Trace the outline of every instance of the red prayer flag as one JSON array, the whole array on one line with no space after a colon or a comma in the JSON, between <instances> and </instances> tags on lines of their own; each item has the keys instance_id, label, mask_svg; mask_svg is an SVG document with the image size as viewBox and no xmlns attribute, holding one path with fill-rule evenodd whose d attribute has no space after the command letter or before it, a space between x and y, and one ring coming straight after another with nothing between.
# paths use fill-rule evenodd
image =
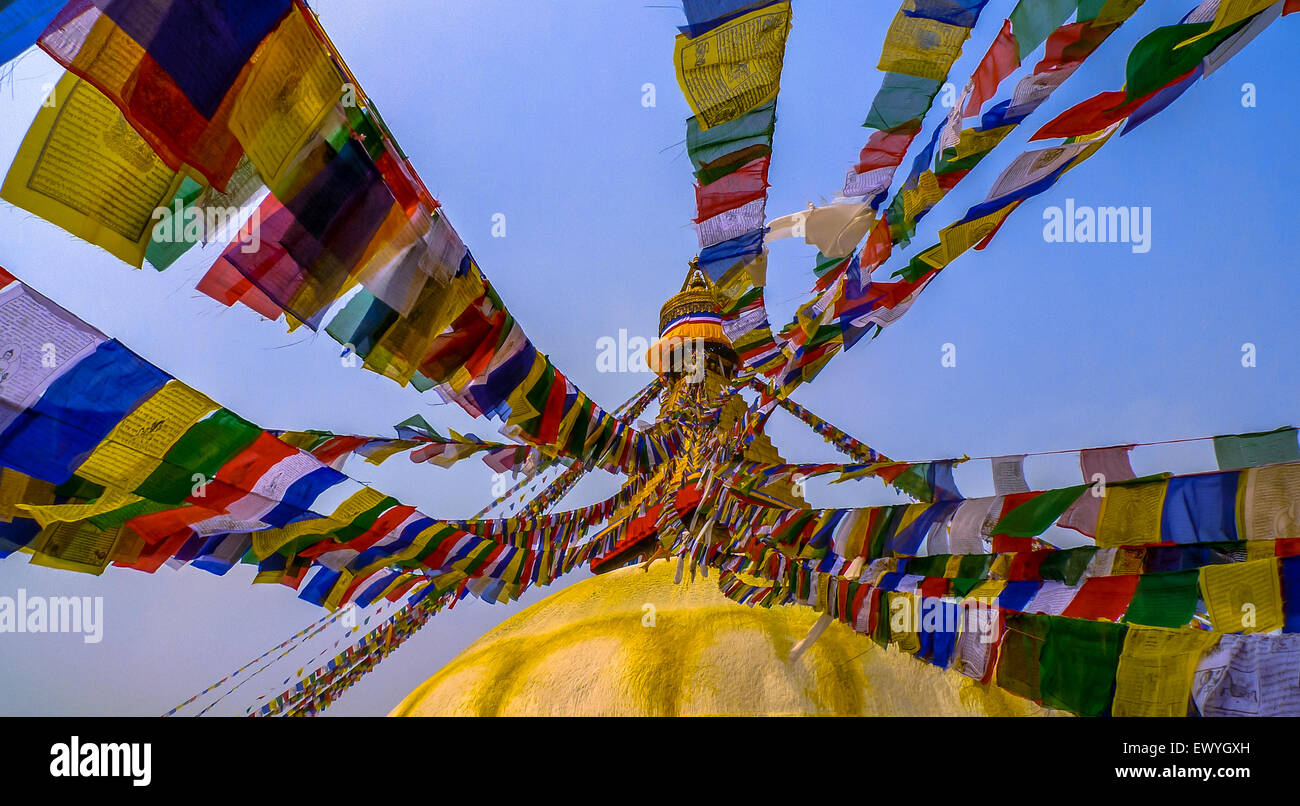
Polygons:
<instances>
[{"instance_id":1,"label":"red prayer flag","mask_svg":"<svg viewBox=\"0 0 1300 806\"><path fill-rule=\"evenodd\" d=\"M1076 67L1101 45L1113 30L1113 26L1094 26L1091 20L1058 27L1048 38L1045 44L1045 56L1035 67L1033 72L1037 75L1069 67Z\"/></svg>"},{"instance_id":2,"label":"red prayer flag","mask_svg":"<svg viewBox=\"0 0 1300 806\"><path fill-rule=\"evenodd\" d=\"M1280 557L1288 557L1300 555L1300 538L1284 538L1275 541L1275 556ZM1300 0L1296 0L1299 4Z\"/></svg>"},{"instance_id":3,"label":"red prayer flag","mask_svg":"<svg viewBox=\"0 0 1300 806\"><path fill-rule=\"evenodd\" d=\"M881 215L877 221L862 250L859 263L862 271L869 273L873 269L881 264L890 256L892 249L892 240L890 234L888 221L886 215Z\"/></svg>"},{"instance_id":4,"label":"red prayer flag","mask_svg":"<svg viewBox=\"0 0 1300 806\"><path fill-rule=\"evenodd\" d=\"M865 173L871 170L900 164L919 129L914 128L910 131L897 129L874 132L860 153L859 160L855 167L856 173Z\"/></svg>"},{"instance_id":5,"label":"red prayer flag","mask_svg":"<svg viewBox=\"0 0 1300 806\"><path fill-rule=\"evenodd\" d=\"M197 290L229 308L236 303L242 303L267 319L276 320L283 313L282 309L223 257L218 259L198 283Z\"/></svg>"},{"instance_id":6,"label":"red prayer flag","mask_svg":"<svg viewBox=\"0 0 1300 806\"><path fill-rule=\"evenodd\" d=\"M1127 574L1107 577L1094 577L1087 580L1061 615L1068 618L1101 619L1117 622L1124 613L1130 603L1139 581L1140 574Z\"/></svg>"},{"instance_id":7,"label":"red prayer flag","mask_svg":"<svg viewBox=\"0 0 1300 806\"><path fill-rule=\"evenodd\" d=\"M983 104L993 96L1002 80L1020 66L1019 48L1009 20L1004 20L1002 28L972 75L973 89L963 113L967 118L978 114Z\"/></svg>"},{"instance_id":8,"label":"red prayer flag","mask_svg":"<svg viewBox=\"0 0 1300 806\"><path fill-rule=\"evenodd\" d=\"M1007 580L1012 581L1024 581L1041 579L1040 569L1043 562L1055 553L1055 549L1035 551L1017 551L1013 556L1011 565L1007 573Z\"/></svg>"},{"instance_id":9,"label":"red prayer flag","mask_svg":"<svg viewBox=\"0 0 1300 806\"><path fill-rule=\"evenodd\" d=\"M557 441L559 429L565 413L564 406L567 393L567 383L563 374L557 369L539 425L538 441L542 444L552 444ZM575 400L574 405L578 405L579 401Z\"/></svg>"},{"instance_id":10,"label":"red prayer flag","mask_svg":"<svg viewBox=\"0 0 1300 806\"><path fill-rule=\"evenodd\" d=\"M696 185L697 211L696 223L702 222L719 214L742 206L747 203L764 197L768 187L767 178L770 155L749 163L732 173L704 186Z\"/></svg>"},{"instance_id":11,"label":"red prayer flag","mask_svg":"<svg viewBox=\"0 0 1300 806\"><path fill-rule=\"evenodd\" d=\"M215 477L202 491L202 497L191 495L185 500L196 506L212 508L224 512L234 502L251 494L257 482L275 465L286 458L299 453L299 449L289 445L267 432L262 432L250 445L219 469Z\"/></svg>"},{"instance_id":12,"label":"red prayer flag","mask_svg":"<svg viewBox=\"0 0 1300 806\"><path fill-rule=\"evenodd\" d=\"M919 587L919 591L922 597L927 598L940 598L946 596L949 591L950 580L943 577L925 577Z\"/></svg>"},{"instance_id":13,"label":"red prayer flag","mask_svg":"<svg viewBox=\"0 0 1300 806\"><path fill-rule=\"evenodd\" d=\"M1101 93L1070 108L1046 124L1030 137L1030 141L1062 137L1066 138L1094 133L1128 117L1154 95L1167 87L1185 80L1196 69L1194 68L1171 82L1125 104L1126 91L1117 91Z\"/></svg>"},{"instance_id":14,"label":"red prayer flag","mask_svg":"<svg viewBox=\"0 0 1300 806\"><path fill-rule=\"evenodd\" d=\"M992 535L992 552L1000 554L1005 553L1029 553L1033 550L1034 537L1016 537L1004 535Z\"/></svg>"}]
</instances>

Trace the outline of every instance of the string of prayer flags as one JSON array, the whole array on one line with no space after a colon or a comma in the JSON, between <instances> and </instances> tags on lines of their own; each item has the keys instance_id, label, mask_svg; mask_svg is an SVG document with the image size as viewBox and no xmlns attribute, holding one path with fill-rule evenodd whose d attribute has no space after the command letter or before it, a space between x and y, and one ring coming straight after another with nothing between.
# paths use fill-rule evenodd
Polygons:
<instances>
[{"instance_id":1,"label":"string of prayer flags","mask_svg":"<svg viewBox=\"0 0 1300 806\"><path fill-rule=\"evenodd\" d=\"M974 89L975 75L942 129L936 129L927 148L915 159L911 175L878 218L875 232L884 237L860 258L867 271L889 256L889 244L908 242L917 221L1065 80L1141 3L1121 2L1101 9L1094 4L1079 10L1078 22L1061 25L1047 37L1046 55L1007 99L991 108L976 129L960 129L961 110ZM812 355L800 350L799 332L794 333L788 345L796 348L781 381L783 389L812 379L833 353L856 343L869 328L876 334L901 316L931 277L968 248L983 248L1020 200L1013 194L971 209L963 220L941 230L941 241L894 274L916 284L902 304L891 304L856 318L841 316L836 324L842 332ZM918 117L906 122L874 121L877 127L897 126L895 131L874 133L846 181L843 195L870 198L874 208L885 197L878 195L890 185L895 167L901 162L938 87L903 87L927 79L887 74L877 99L909 95L899 90L910 89ZM1044 191L1066 170L1097 151L1099 143L1086 147L1056 173L1020 189L1027 195ZM1012 69L1005 65L1013 59L1004 37L991 48L987 73L1000 63L995 72ZM847 282L837 294L858 296ZM832 285L835 278L818 282L818 291ZM934 168L922 170L932 157ZM1058 11L1068 17L1070 8ZM1040 9L1026 9L1036 15Z\"/></svg>"},{"instance_id":2,"label":"string of prayer flags","mask_svg":"<svg viewBox=\"0 0 1300 806\"><path fill-rule=\"evenodd\" d=\"M77 0L64 6L39 37L39 45L69 71L29 131L0 196L139 267L146 260L164 270L196 243L226 238L230 244L199 284L201 291L228 306L241 302L263 316L317 329L327 308L358 285L363 286L329 332L363 358L366 367L423 390L444 385L474 414L501 417L532 389L512 395L539 355L509 317L308 8L299 0L253 3L246 0L214 7L169 1L140 7ZM577 409L539 410L540 418L520 418L522 439L590 462L584 437L599 432L605 413L582 396ZM629 466L664 450L630 433L600 461L611 467ZM713 167L715 177L750 174L728 160ZM472 309L479 300L491 301L486 332ZM4 21L37 8L26 2L6 5ZM480 349L464 350L468 334L489 341ZM271 193L250 207L265 182ZM466 331L439 341L448 326ZM555 372L543 372L549 390Z\"/></svg>"},{"instance_id":3,"label":"string of prayer flags","mask_svg":"<svg viewBox=\"0 0 1300 806\"><path fill-rule=\"evenodd\" d=\"M544 584L558 573L549 540L569 540L579 521L570 519L541 539L536 548L504 550L505 533L484 538L430 518L323 465L319 459L244 421L135 356L115 341L106 340L21 284L13 283L0 292L0 309L15 315L2 321L23 328L11 334L16 383L3 386L4 411L16 413L0 431L1 498L11 521L35 522L36 534L5 529L6 540L32 554L32 563L98 574L110 563L151 572L165 564L187 563L220 575L242 560L259 564L258 582L279 581L300 587L310 566L319 569L302 587L302 598L335 609L363 591L363 582L388 568L423 569L435 574L462 573L464 579L491 578L494 583L477 585L475 595L516 598L530 584ZM67 350L57 367L44 367L39 358L51 348ZM432 432L421 418L402 423L408 436ZM584 519L608 514L606 508L585 509ZM55 486L53 502L41 482ZM322 434L297 435L314 441Z\"/></svg>"}]
</instances>

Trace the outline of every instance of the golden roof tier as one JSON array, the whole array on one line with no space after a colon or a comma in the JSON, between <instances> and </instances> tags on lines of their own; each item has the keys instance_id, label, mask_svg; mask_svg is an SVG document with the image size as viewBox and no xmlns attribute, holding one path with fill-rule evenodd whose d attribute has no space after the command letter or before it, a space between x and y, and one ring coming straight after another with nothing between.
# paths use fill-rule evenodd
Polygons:
<instances>
[{"instance_id":1,"label":"golden roof tier","mask_svg":"<svg viewBox=\"0 0 1300 806\"><path fill-rule=\"evenodd\" d=\"M650 367L660 375L675 374L691 374L697 370L697 363L713 358L719 371L729 377L738 362L738 357L722 326L722 316L719 301L712 282L704 271L698 267L698 259L693 259L680 291L669 299L661 308L659 328L660 337L649 349L647 360Z\"/></svg>"}]
</instances>

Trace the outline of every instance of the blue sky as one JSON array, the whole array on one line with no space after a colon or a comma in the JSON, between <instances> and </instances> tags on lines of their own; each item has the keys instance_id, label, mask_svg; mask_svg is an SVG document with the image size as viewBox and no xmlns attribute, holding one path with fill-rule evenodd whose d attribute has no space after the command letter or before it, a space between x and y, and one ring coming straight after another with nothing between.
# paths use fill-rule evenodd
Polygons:
<instances>
[{"instance_id":1,"label":"blue sky","mask_svg":"<svg viewBox=\"0 0 1300 806\"><path fill-rule=\"evenodd\" d=\"M1295 172L1285 155L1294 137L1295 20L1286 17L1169 109L1102 151L1013 214L988 250L967 254L940 276L898 324L835 360L796 400L892 457L908 459L1045 451L1268 429L1296 422L1297 374ZM689 113L671 70L672 42L681 9L627 2L484 0L475 3L317 0L322 22L527 334L583 389L611 409L639 389L648 375L597 372L597 340L619 333L653 337L660 303L677 289L696 244L684 122ZM0 265L174 375L265 427L382 434L416 411L437 425L490 437L496 428L363 370L342 368L334 341L263 321L246 309L225 310L193 289L218 249L195 250L167 272L137 271L22 211L0 203ZM252 586L248 567L219 578L190 568L146 574L114 568L97 578L33 567L19 555L0 563L0 595L103 595L106 624L99 645L62 635L0 635L0 714L159 714L321 617L281 586ZM861 125L881 77L875 66L894 3L796 0L779 103L768 218L832 197L868 135ZM914 249L980 199L1034 129L1077 101L1122 85L1127 52L1151 28L1176 22L1194 3L1148 2L1036 113L922 222ZM332 709L336 714L381 714L486 630L520 608L467 601L435 619ZM382 467L350 463L348 472L437 516L468 517L492 498L491 471L475 460L446 471L396 458ZM1152 249L1137 255L1126 245L1045 243L1043 211L1070 198L1079 205L1151 207ZM8 165L58 68L40 52L28 52L0 86L0 165ZM768 293L774 322L785 322L810 285L814 248L788 240L772 244ZM1209 443L1142 449L1132 458L1137 472L1213 470ZM837 461L838 455L791 417L776 415L768 431L790 461ZM992 0L952 74L958 85L969 75L1014 2ZM878 482L809 487L814 505L871 505L893 500ZM1035 489L1078 482L1077 460L1068 455L1030 458L1026 472ZM287 676L277 667L252 680L216 711L234 714ZM617 488L617 479L598 471L564 502L569 507L601 500ZM970 496L992 493L986 461L960 466L957 483ZM301 656L305 664L342 635L336 630ZM1256 345L1257 367L1241 366L1242 344ZM944 343L956 347L956 367L940 365ZM490 234L496 213L506 216L506 237ZM655 84L656 106L641 105L645 83ZM1246 83L1255 85L1256 107L1241 105Z\"/></svg>"}]
</instances>

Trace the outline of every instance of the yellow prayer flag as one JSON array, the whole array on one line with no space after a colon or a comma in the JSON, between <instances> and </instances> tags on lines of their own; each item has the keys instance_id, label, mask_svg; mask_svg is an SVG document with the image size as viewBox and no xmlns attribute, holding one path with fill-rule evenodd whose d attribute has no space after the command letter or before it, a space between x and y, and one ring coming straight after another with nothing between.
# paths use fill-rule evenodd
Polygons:
<instances>
[{"instance_id":1,"label":"yellow prayer flag","mask_svg":"<svg viewBox=\"0 0 1300 806\"><path fill-rule=\"evenodd\" d=\"M907 506L894 534L900 534L932 505L928 503L915 503Z\"/></svg>"},{"instance_id":2,"label":"yellow prayer flag","mask_svg":"<svg viewBox=\"0 0 1300 806\"><path fill-rule=\"evenodd\" d=\"M508 403L511 409L511 413L506 425L515 426L538 416L542 413L527 400L526 395L537 384L544 372L548 362L545 355L538 351L535 355L534 363L525 379L508 397Z\"/></svg>"},{"instance_id":3,"label":"yellow prayer flag","mask_svg":"<svg viewBox=\"0 0 1300 806\"><path fill-rule=\"evenodd\" d=\"M24 504L40 506L53 504L55 485L31 477L7 468L0 468L0 522L10 522L14 517L27 518L26 512L18 509L17 505Z\"/></svg>"},{"instance_id":4,"label":"yellow prayer flag","mask_svg":"<svg viewBox=\"0 0 1300 806\"><path fill-rule=\"evenodd\" d=\"M1300 464L1284 464L1250 468L1242 472L1239 489L1240 524L1244 527L1244 537L1248 540L1272 540L1300 537Z\"/></svg>"},{"instance_id":5,"label":"yellow prayer flag","mask_svg":"<svg viewBox=\"0 0 1300 806\"><path fill-rule=\"evenodd\" d=\"M411 449L424 443L414 440L393 440L391 443L375 450L366 457L366 462L375 465L379 465L395 454Z\"/></svg>"},{"instance_id":6,"label":"yellow prayer flag","mask_svg":"<svg viewBox=\"0 0 1300 806\"><path fill-rule=\"evenodd\" d=\"M1215 17L1209 29L1176 45L1175 50L1186 46L1242 21L1257 14L1275 4L1279 0L1220 0Z\"/></svg>"},{"instance_id":7,"label":"yellow prayer flag","mask_svg":"<svg viewBox=\"0 0 1300 806\"><path fill-rule=\"evenodd\" d=\"M17 508L27 513L28 517L34 518L42 528L58 523L81 521L128 506L141 500L141 497L117 488L108 488L95 500L84 503L70 503L42 506L36 506L28 504L17 504Z\"/></svg>"},{"instance_id":8,"label":"yellow prayer flag","mask_svg":"<svg viewBox=\"0 0 1300 806\"><path fill-rule=\"evenodd\" d=\"M1192 681L1200 657L1218 641L1219 634L1202 630L1172 629L1132 624L1128 628L1118 666L1112 716L1175 717L1186 716Z\"/></svg>"},{"instance_id":9,"label":"yellow prayer flag","mask_svg":"<svg viewBox=\"0 0 1300 806\"><path fill-rule=\"evenodd\" d=\"M345 82L323 45L312 33L299 8L295 5L276 29L259 46L252 59L253 69L234 104L229 127L269 187L275 189L285 180L298 155L343 94Z\"/></svg>"},{"instance_id":10,"label":"yellow prayer flag","mask_svg":"<svg viewBox=\"0 0 1300 806\"><path fill-rule=\"evenodd\" d=\"M895 643L900 651L914 654L920 650L919 632L921 615L919 606L920 598L912 594L893 592L889 594L889 612L890 640Z\"/></svg>"},{"instance_id":11,"label":"yellow prayer flag","mask_svg":"<svg viewBox=\"0 0 1300 806\"><path fill-rule=\"evenodd\" d=\"M33 542L33 556L30 562L34 565L97 575L101 574L114 554L122 528L101 529L88 521L65 522L61 521L44 527Z\"/></svg>"},{"instance_id":12,"label":"yellow prayer flag","mask_svg":"<svg viewBox=\"0 0 1300 806\"><path fill-rule=\"evenodd\" d=\"M1277 556L1276 551L1276 541L1270 540L1248 541L1246 545L1247 553L1247 560L1256 560L1273 558Z\"/></svg>"},{"instance_id":13,"label":"yellow prayer flag","mask_svg":"<svg viewBox=\"0 0 1300 806\"><path fill-rule=\"evenodd\" d=\"M1145 568L1146 548L1112 548L1113 553L1112 560L1107 575L1114 576L1143 573Z\"/></svg>"},{"instance_id":14,"label":"yellow prayer flag","mask_svg":"<svg viewBox=\"0 0 1300 806\"><path fill-rule=\"evenodd\" d=\"M942 244L935 244L917 255L917 258L928 265L936 269L943 269L947 264L946 251Z\"/></svg>"},{"instance_id":15,"label":"yellow prayer flag","mask_svg":"<svg viewBox=\"0 0 1300 806\"><path fill-rule=\"evenodd\" d=\"M995 147L1009 134L1016 129L1016 124L1012 124L985 131L978 131L974 128L961 130L955 147L956 151L955 160L961 160L973 155L990 151Z\"/></svg>"},{"instance_id":16,"label":"yellow prayer flag","mask_svg":"<svg viewBox=\"0 0 1300 806\"><path fill-rule=\"evenodd\" d=\"M1004 578L1003 580L989 580L981 582L967 592L964 599L968 600L977 599L995 599L1002 591L1006 586L1007 582Z\"/></svg>"},{"instance_id":17,"label":"yellow prayer flag","mask_svg":"<svg viewBox=\"0 0 1300 806\"><path fill-rule=\"evenodd\" d=\"M67 72L53 90L54 105L42 107L27 133L0 190L1 198L101 248L132 266L141 267L151 237L156 213L173 199L183 177L168 167L123 116L119 109L92 85Z\"/></svg>"},{"instance_id":18,"label":"yellow prayer flag","mask_svg":"<svg viewBox=\"0 0 1300 806\"><path fill-rule=\"evenodd\" d=\"M169 449L197 423L219 408L213 400L183 383L172 380L116 425L77 470L76 475L98 484L133 491L157 469Z\"/></svg>"},{"instance_id":19,"label":"yellow prayer flag","mask_svg":"<svg viewBox=\"0 0 1300 806\"><path fill-rule=\"evenodd\" d=\"M904 220L913 221L922 213L942 200L944 193L943 189L939 187L936 176L931 169L918 174L916 188L904 188L902 192L904 211Z\"/></svg>"},{"instance_id":20,"label":"yellow prayer flag","mask_svg":"<svg viewBox=\"0 0 1300 806\"><path fill-rule=\"evenodd\" d=\"M1129 19L1146 0L1107 0L1094 19L1089 22L1094 27L1119 23Z\"/></svg>"},{"instance_id":21,"label":"yellow prayer flag","mask_svg":"<svg viewBox=\"0 0 1300 806\"><path fill-rule=\"evenodd\" d=\"M935 268L942 268L984 239L989 233L993 232L1020 202L1014 202L979 218L963 222L957 222L939 231L941 263Z\"/></svg>"},{"instance_id":22,"label":"yellow prayer flag","mask_svg":"<svg viewBox=\"0 0 1300 806\"><path fill-rule=\"evenodd\" d=\"M1199 581L1202 598L1205 602L1212 625L1216 631L1227 633L1252 632L1266 632L1283 627L1284 621L1277 562L1276 557L1239 563L1204 566L1200 572Z\"/></svg>"},{"instance_id":23,"label":"yellow prayer flag","mask_svg":"<svg viewBox=\"0 0 1300 806\"><path fill-rule=\"evenodd\" d=\"M788 0L750 12L693 38L679 35L675 41L674 62L678 82L701 130L735 119L774 98L778 92L787 34L790 26L791 8Z\"/></svg>"},{"instance_id":24,"label":"yellow prayer flag","mask_svg":"<svg viewBox=\"0 0 1300 806\"><path fill-rule=\"evenodd\" d=\"M989 568L988 575L990 579L1004 580L1008 579L1010 570L1014 560L1014 553L998 553L994 558Z\"/></svg>"},{"instance_id":25,"label":"yellow prayer flag","mask_svg":"<svg viewBox=\"0 0 1300 806\"><path fill-rule=\"evenodd\" d=\"M346 568L340 569L339 577L334 584L324 601L323 605L327 610L332 611L337 610L341 605L343 596L351 585L354 578L354 573Z\"/></svg>"},{"instance_id":26,"label":"yellow prayer flag","mask_svg":"<svg viewBox=\"0 0 1300 806\"><path fill-rule=\"evenodd\" d=\"M943 576L951 579L958 578L960 573L960 566L964 555L955 554L950 556L946 563Z\"/></svg>"},{"instance_id":27,"label":"yellow prayer flag","mask_svg":"<svg viewBox=\"0 0 1300 806\"><path fill-rule=\"evenodd\" d=\"M900 7L888 30L877 67L880 71L898 73L941 82L945 80L952 65L959 55L972 29L922 17L909 16Z\"/></svg>"},{"instance_id":28,"label":"yellow prayer flag","mask_svg":"<svg viewBox=\"0 0 1300 806\"><path fill-rule=\"evenodd\" d=\"M1137 546L1160 542L1161 513L1167 489L1167 480L1162 480L1135 484L1115 484L1108 486L1102 499L1095 544L1102 547Z\"/></svg>"}]
</instances>

